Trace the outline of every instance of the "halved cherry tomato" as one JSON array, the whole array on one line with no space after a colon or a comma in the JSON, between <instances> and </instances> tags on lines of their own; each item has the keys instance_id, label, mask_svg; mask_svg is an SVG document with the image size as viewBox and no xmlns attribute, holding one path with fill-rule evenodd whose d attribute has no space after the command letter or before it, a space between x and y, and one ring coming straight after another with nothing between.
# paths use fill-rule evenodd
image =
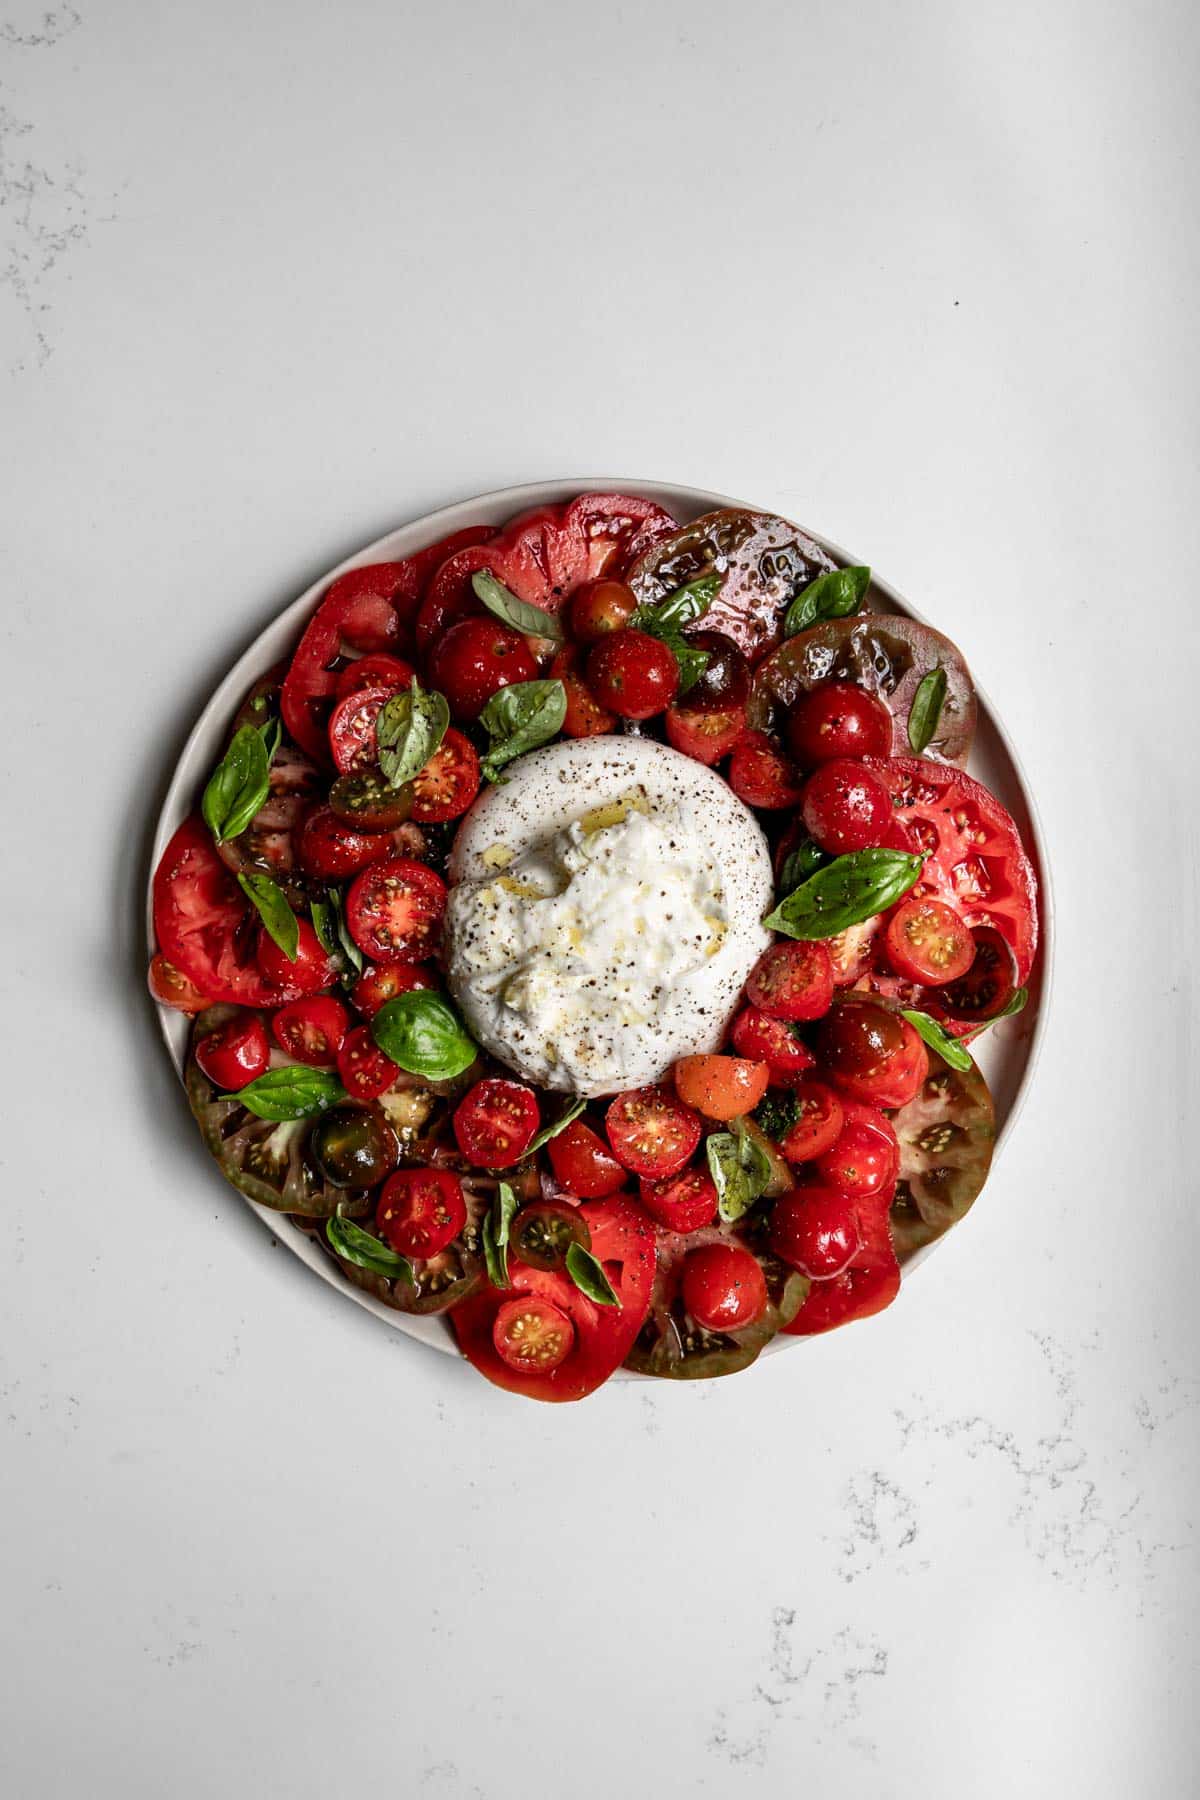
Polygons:
<instances>
[{"instance_id":1,"label":"halved cherry tomato","mask_svg":"<svg viewBox=\"0 0 1200 1800\"><path fill-rule=\"evenodd\" d=\"M919 1035L907 1020L864 995L846 994L818 1026L816 1040L819 1053L833 1083L851 1098L885 1107L897 1107L908 1103L919 1089L928 1074L928 1058Z\"/></svg>"},{"instance_id":2,"label":"halved cherry tomato","mask_svg":"<svg viewBox=\"0 0 1200 1800\"><path fill-rule=\"evenodd\" d=\"M813 690L800 698L787 717L786 734L790 750L802 766L812 768L831 760L868 756L887 757L892 746L892 716L882 699L853 683L835 680Z\"/></svg>"},{"instance_id":3,"label":"halved cherry tomato","mask_svg":"<svg viewBox=\"0 0 1200 1800\"><path fill-rule=\"evenodd\" d=\"M884 938L885 949L894 971L906 980L939 987L964 976L971 967L975 954L975 943L965 923L952 908L930 896L909 896L890 915Z\"/></svg>"},{"instance_id":4,"label":"halved cherry tomato","mask_svg":"<svg viewBox=\"0 0 1200 1800\"><path fill-rule=\"evenodd\" d=\"M868 1212L859 1216L860 1246L845 1271L835 1278L815 1283L792 1323L783 1329L791 1335L809 1335L823 1332L856 1319L870 1316L886 1308L895 1299L900 1287L900 1269L892 1242L886 1214L874 1215Z\"/></svg>"},{"instance_id":5,"label":"halved cherry tomato","mask_svg":"<svg viewBox=\"0 0 1200 1800\"><path fill-rule=\"evenodd\" d=\"M269 1063L270 1046L262 1019L256 1011L236 1014L212 1031L198 1037L194 1045L194 1057L201 1070L218 1088L228 1092L237 1092L266 1071Z\"/></svg>"},{"instance_id":6,"label":"halved cherry tomato","mask_svg":"<svg viewBox=\"0 0 1200 1800\"><path fill-rule=\"evenodd\" d=\"M765 810L777 810L798 805L803 797L802 779L794 764L765 732L746 730L733 751L728 772L729 785L745 805Z\"/></svg>"},{"instance_id":7,"label":"halved cherry tomato","mask_svg":"<svg viewBox=\"0 0 1200 1800\"><path fill-rule=\"evenodd\" d=\"M652 1085L616 1096L606 1111L606 1129L613 1154L632 1173L650 1178L664 1178L678 1173L690 1160L700 1141L702 1130L701 1117L666 1087Z\"/></svg>"},{"instance_id":8,"label":"halved cherry tomato","mask_svg":"<svg viewBox=\"0 0 1200 1800\"><path fill-rule=\"evenodd\" d=\"M376 721L384 705L392 698L393 690L382 686L373 686L349 692L335 704L329 720L329 739L334 764L342 775L360 773L376 767L379 761L379 751L376 733Z\"/></svg>"},{"instance_id":9,"label":"halved cherry tomato","mask_svg":"<svg viewBox=\"0 0 1200 1800\"><path fill-rule=\"evenodd\" d=\"M765 1063L773 1077L787 1079L801 1075L814 1066L816 1059L811 1051L784 1021L771 1017L754 1005L744 1007L735 1017L730 1030L730 1041L740 1057Z\"/></svg>"},{"instance_id":10,"label":"halved cherry tomato","mask_svg":"<svg viewBox=\"0 0 1200 1800\"><path fill-rule=\"evenodd\" d=\"M723 1055L698 1055L682 1058L675 1063L673 1072L677 1093L684 1102L712 1120L727 1121L751 1111L763 1099L770 1082L771 1070L767 1062Z\"/></svg>"},{"instance_id":11,"label":"halved cherry tomato","mask_svg":"<svg viewBox=\"0 0 1200 1800\"><path fill-rule=\"evenodd\" d=\"M211 1003L210 999L199 990L191 980L159 951L151 959L148 972L148 985L153 998L158 1002L186 1014L195 1014L206 1009Z\"/></svg>"},{"instance_id":12,"label":"halved cherry tomato","mask_svg":"<svg viewBox=\"0 0 1200 1800\"><path fill-rule=\"evenodd\" d=\"M763 954L746 982L746 993L749 1000L762 1011L775 1018L787 1021L811 1021L824 1015L832 1003L834 988L832 961L825 943L818 941L776 942Z\"/></svg>"},{"instance_id":13,"label":"halved cherry tomato","mask_svg":"<svg viewBox=\"0 0 1200 1800\"><path fill-rule=\"evenodd\" d=\"M384 964L420 962L432 955L439 942L447 892L444 881L427 865L410 858L398 857L370 866L357 877L346 896L345 920L356 945L371 959Z\"/></svg>"},{"instance_id":14,"label":"halved cherry tomato","mask_svg":"<svg viewBox=\"0 0 1200 1800\"><path fill-rule=\"evenodd\" d=\"M733 1245L711 1244L689 1251L684 1261L681 1286L684 1305L699 1325L711 1331L731 1331L747 1326L761 1315L767 1304L767 1287L761 1264L749 1250Z\"/></svg>"},{"instance_id":15,"label":"halved cherry tomato","mask_svg":"<svg viewBox=\"0 0 1200 1800\"><path fill-rule=\"evenodd\" d=\"M587 685L600 705L623 718L643 721L663 711L673 699L679 686L679 667L674 655L666 644L642 631L627 627L603 636L592 647L587 656L586 673Z\"/></svg>"},{"instance_id":16,"label":"halved cherry tomato","mask_svg":"<svg viewBox=\"0 0 1200 1800\"><path fill-rule=\"evenodd\" d=\"M563 1201L542 1200L523 1207L511 1222L509 1247L511 1254L528 1266L542 1271L558 1270L565 1266L567 1254L573 1243L590 1250L590 1231L579 1207Z\"/></svg>"},{"instance_id":17,"label":"halved cherry tomato","mask_svg":"<svg viewBox=\"0 0 1200 1800\"><path fill-rule=\"evenodd\" d=\"M497 1311L492 1332L494 1346L502 1361L511 1369L520 1373L550 1374L565 1362L575 1342L575 1331L571 1319L552 1302L537 1295L524 1295L505 1302Z\"/></svg>"},{"instance_id":18,"label":"halved cherry tomato","mask_svg":"<svg viewBox=\"0 0 1200 1800\"><path fill-rule=\"evenodd\" d=\"M787 1129L780 1141L780 1149L790 1163L797 1164L816 1159L835 1144L843 1128L844 1118L843 1102L829 1085L815 1078L806 1078L796 1084L793 1091L799 1108L798 1117Z\"/></svg>"},{"instance_id":19,"label":"halved cherry tomato","mask_svg":"<svg viewBox=\"0 0 1200 1800\"><path fill-rule=\"evenodd\" d=\"M809 1186L780 1197L772 1211L769 1231L771 1247L781 1260L817 1281L832 1279L844 1271L860 1248L860 1228L854 1203L844 1192Z\"/></svg>"},{"instance_id":20,"label":"halved cherry tomato","mask_svg":"<svg viewBox=\"0 0 1200 1800\"><path fill-rule=\"evenodd\" d=\"M393 788L378 768L367 768L355 773L338 776L329 790L329 806L334 815L352 828L364 834L383 833L396 830L410 819L415 795L414 783L409 782Z\"/></svg>"},{"instance_id":21,"label":"halved cherry tomato","mask_svg":"<svg viewBox=\"0 0 1200 1800\"><path fill-rule=\"evenodd\" d=\"M480 762L474 747L462 733L452 727L447 730L441 745L413 780L412 818L420 823L442 822L454 819L466 812L478 794L481 779Z\"/></svg>"},{"instance_id":22,"label":"halved cherry tomato","mask_svg":"<svg viewBox=\"0 0 1200 1800\"><path fill-rule=\"evenodd\" d=\"M718 1196L715 1184L708 1172L698 1167L688 1167L675 1176L660 1180L641 1180L640 1185L641 1202L654 1219L667 1230L684 1233L699 1229L711 1223L717 1211Z\"/></svg>"},{"instance_id":23,"label":"halved cherry tomato","mask_svg":"<svg viewBox=\"0 0 1200 1800\"><path fill-rule=\"evenodd\" d=\"M288 1003L271 1018L271 1032L282 1050L296 1061L315 1067L332 1067L336 1063L338 1054L349 1027L349 1015L346 1008L332 996L315 996Z\"/></svg>"},{"instance_id":24,"label":"halved cherry tomato","mask_svg":"<svg viewBox=\"0 0 1200 1800\"><path fill-rule=\"evenodd\" d=\"M451 1171L431 1168L410 1168L396 1171L385 1180L377 1205L375 1225L387 1243L399 1254L417 1260L427 1260L438 1255L460 1236L467 1222L467 1208L461 1181Z\"/></svg>"},{"instance_id":25,"label":"halved cherry tomato","mask_svg":"<svg viewBox=\"0 0 1200 1800\"><path fill-rule=\"evenodd\" d=\"M403 659L383 653L361 656L339 672L336 679L335 693L339 700L347 695L369 688L382 687L394 692L410 688L415 672L411 664Z\"/></svg>"},{"instance_id":26,"label":"halved cherry tomato","mask_svg":"<svg viewBox=\"0 0 1200 1800\"><path fill-rule=\"evenodd\" d=\"M430 658L430 678L447 699L454 718L473 721L490 698L506 686L535 679L538 667L523 635L494 618L468 618L451 628L432 650Z\"/></svg>"},{"instance_id":27,"label":"halved cherry tomato","mask_svg":"<svg viewBox=\"0 0 1200 1800\"><path fill-rule=\"evenodd\" d=\"M1016 959L1007 939L993 927L983 926L972 932L973 956L968 972L940 989L929 998L940 1016L952 1027L968 1028L999 1016L1011 1002L1018 984Z\"/></svg>"},{"instance_id":28,"label":"halved cherry tomato","mask_svg":"<svg viewBox=\"0 0 1200 1800\"><path fill-rule=\"evenodd\" d=\"M585 683L580 667L582 653L578 645L567 645L556 654L550 666L550 675L563 683L567 701L563 730L567 736L575 738L594 736L614 731L617 725L617 715L601 706Z\"/></svg>"},{"instance_id":29,"label":"halved cherry tomato","mask_svg":"<svg viewBox=\"0 0 1200 1800\"><path fill-rule=\"evenodd\" d=\"M358 831L347 824L325 804L315 808L308 814L300 828L296 843L296 858L303 872L319 880L339 881L391 853L393 847L388 833Z\"/></svg>"},{"instance_id":30,"label":"halved cherry tomato","mask_svg":"<svg viewBox=\"0 0 1200 1800\"><path fill-rule=\"evenodd\" d=\"M556 1179L566 1191L582 1199L599 1199L615 1193L627 1184L627 1172L611 1154L600 1136L581 1120L575 1119L548 1141L546 1149Z\"/></svg>"},{"instance_id":31,"label":"halved cherry tomato","mask_svg":"<svg viewBox=\"0 0 1200 1800\"><path fill-rule=\"evenodd\" d=\"M307 919L299 919L296 958L289 958L264 929L260 934L257 949L257 962L262 978L273 995L273 1003L316 993L329 986L336 979L337 969Z\"/></svg>"},{"instance_id":32,"label":"halved cherry tomato","mask_svg":"<svg viewBox=\"0 0 1200 1800\"><path fill-rule=\"evenodd\" d=\"M622 629L627 625L638 603L631 589L622 581L602 578L585 584L573 594L569 609L569 622L572 635L580 644L591 644L607 634Z\"/></svg>"},{"instance_id":33,"label":"halved cherry tomato","mask_svg":"<svg viewBox=\"0 0 1200 1800\"><path fill-rule=\"evenodd\" d=\"M540 1112L537 1098L531 1089L518 1082L502 1078L486 1078L473 1086L455 1110L453 1120L455 1137L464 1155L479 1167L507 1168L521 1159L540 1125Z\"/></svg>"},{"instance_id":34,"label":"halved cherry tomato","mask_svg":"<svg viewBox=\"0 0 1200 1800\"><path fill-rule=\"evenodd\" d=\"M714 765L733 750L745 732L745 707L732 707L723 711L702 711L691 707L689 694L681 701L673 701L665 713L666 738L672 747L710 767Z\"/></svg>"},{"instance_id":35,"label":"halved cherry tomato","mask_svg":"<svg viewBox=\"0 0 1200 1800\"><path fill-rule=\"evenodd\" d=\"M338 1076L347 1092L355 1099L366 1101L377 1098L393 1085L401 1070L375 1043L368 1026L359 1025L352 1028L345 1037L337 1055Z\"/></svg>"},{"instance_id":36,"label":"halved cherry tomato","mask_svg":"<svg viewBox=\"0 0 1200 1800\"><path fill-rule=\"evenodd\" d=\"M173 966L212 1001L266 1007L300 996L303 987L293 983L288 990L273 987L261 974L255 957L261 928L258 914L214 848L210 832L199 817L190 817L178 828L163 852L153 879L154 930L160 950Z\"/></svg>"},{"instance_id":37,"label":"halved cherry tomato","mask_svg":"<svg viewBox=\"0 0 1200 1800\"><path fill-rule=\"evenodd\" d=\"M822 763L809 778L804 789L803 824L819 847L837 856L881 845L892 823L891 800L886 786L862 763L845 758Z\"/></svg>"},{"instance_id":38,"label":"halved cherry tomato","mask_svg":"<svg viewBox=\"0 0 1200 1800\"><path fill-rule=\"evenodd\" d=\"M388 1001L400 994L417 989L428 990L436 987L434 976L421 966L406 964L392 964L379 967L368 967L358 976L351 990L350 998L354 1006L364 1017L371 1018Z\"/></svg>"}]
</instances>

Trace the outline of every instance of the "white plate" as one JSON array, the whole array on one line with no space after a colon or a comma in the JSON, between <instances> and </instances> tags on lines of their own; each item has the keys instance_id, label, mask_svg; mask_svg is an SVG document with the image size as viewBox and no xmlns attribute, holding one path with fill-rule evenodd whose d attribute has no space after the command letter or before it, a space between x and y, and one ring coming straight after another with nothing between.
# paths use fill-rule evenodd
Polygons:
<instances>
[{"instance_id":1,"label":"white plate","mask_svg":"<svg viewBox=\"0 0 1200 1800\"><path fill-rule=\"evenodd\" d=\"M293 649L320 596L333 578L359 565L401 559L444 536L473 524L503 524L517 513L591 491L625 492L653 498L683 523L715 508L752 504L707 491L625 478L583 478L573 481L530 484L496 491L430 513L379 538L321 577L266 628L229 671L202 712L187 741L164 802L152 850L151 875L170 836L197 803L204 782L223 751L232 718L252 683ZM1039 873L1041 946L1031 985L1030 1003L1023 1013L990 1029L981 1041L978 1059L996 1100L997 1153L1013 1127L1039 1054L1048 1006L1052 960L1052 907L1042 835L1036 810L1016 754L993 708L980 690L977 733L968 767L1012 812ZM325 1281L392 1327L448 1353L458 1354L448 1324L443 1318L404 1316L348 1283L318 1245L283 1218L247 1202L273 1233ZM167 1007L159 1007L160 1022L174 1065L183 1077L189 1020ZM873 570L873 591L898 612L921 620L921 615ZM840 564L856 564L861 559L803 526ZM780 1336L767 1349L775 1351L802 1344L806 1339ZM936 1241L908 1261L906 1276L945 1239ZM151 892L147 885L147 932L154 947Z\"/></svg>"}]
</instances>

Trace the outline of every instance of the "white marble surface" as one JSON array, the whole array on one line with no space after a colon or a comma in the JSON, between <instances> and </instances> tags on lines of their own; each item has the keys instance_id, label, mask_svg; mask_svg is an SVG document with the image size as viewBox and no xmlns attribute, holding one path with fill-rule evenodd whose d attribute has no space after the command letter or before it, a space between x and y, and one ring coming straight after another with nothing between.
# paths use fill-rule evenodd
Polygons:
<instances>
[{"instance_id":1,"label":"white marble surface","mask_svg":"<svg viewBox=\"0 0 1200 1800\"><path fill-rule=\"evenodd\" d=\"M1197 386L1197 14L1176 4L611 5L60 5L0 3L0 368L5 672L4 1257L0 1265L0 1787L16 1797L398 1794L504 1800L531 1793L954 1798L1180 1796L1196 1789L1197 1369L1195 1115ZM354 545L437 502L509 482L611 467L751 494L854 546L961 642L1019 740L1052 842L1062 934L1053 1032L1023 1121L976 1213L883 1318L711 1387L615 1387L576 1410L524 1407L340 1302L283 1254L203 1162L141 994L139 895L147 828L184 730L221 668L288 596Z\"/></svg>"}]
</instances>

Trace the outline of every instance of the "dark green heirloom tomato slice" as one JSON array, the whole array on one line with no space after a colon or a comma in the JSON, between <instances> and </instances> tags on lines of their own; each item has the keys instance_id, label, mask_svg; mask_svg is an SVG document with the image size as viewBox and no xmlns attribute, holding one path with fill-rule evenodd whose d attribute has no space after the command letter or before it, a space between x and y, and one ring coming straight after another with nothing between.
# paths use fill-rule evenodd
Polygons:
<instances>
[{"instance_id":1,"label":"dark green heirloom tomato slice","mask_svg":"<svg viewBox=\"0 0 1200 1800\"><path fill-rule=\"evenodd\" d=\"M747 723L756 730L771 730L801 696L832 680L850 681L879 697L892 713L892 756L912 757L908 733L909 712L918 686L927 674L939 667L946 673L947 689L934 732L922 754L943 763L965 764L976 725L976 700L972 677L960 652L949 639L925 624L897 615L869 613L820 623L784 641L753 673Z\"/></svg>"},{"instance_id":2,"label":"dark green heirloom tomato slice","mask_svg":"<svg viewBox=\"0 0 1200 1800\"><path fill-rule=\"evenodd\" d=\"M766 1221L757 1219L734 1226L722 1223L684 1234L659 1230L657 1271L648 1317L624 1364L638 1373L674 1379L707 1379L738 1372L753 1363L767 1343L794 1318L811 1287L807 1277L787 1267L769 1251L766 1239ZM732 1244L751 1251L759 1262L766 1280L768 1301L762 1316L746 1327L726 1333L703 1328L686 1312L680 1292L683 1262L690 1251L709 1244Z\"/></svg>"},{"instance_id":3,"label":"dark green heirloom tomato slice","mask_svg":"<svg viewBox=\"0 0 1200 1800\"><path fill-rule=\"evenodd\" d=\"M777 516L741 509L727 509L706 514L653 546L634 566L626 578L642 605L657 600L710 571L722 574L722 587L703 617L703 630L723 633L752 661L778 644L787 605L812 580L836 566L824 551L795 525Z\"/></svg>"},{"instance_id":4,"label":"dark green heirloom tomato slice","mask_svg":"<svg viewBox=\"0 0 1200 1800\"><path fill-rule=\"evenodd\" d=\"M994 1105L985 1081L976 1064L964 1071L953 1070L931 1046L928 1050L930 1073L915 1098L891 1116L900 1146L900 1173L891 1213L892 1237L901 1264L919 1248L935 1240L966 1214L984 1185L993 1155L995 1132Z\"/></svg>"},{"instance_id":5,"label":"dark green heirloom tomato slice","mask_svg":"<svg viewBox=\"0 0 1200 1800\"><path fill-rule=\"evenodd\" d=\"M333 783L327 801L335 815L346 823L362 831L381 831L392 830L409 819L412 811L415 790L412 781L393 788L378 770L368 770L356 774L339 776Z\"/></svg>"}]
</instances>

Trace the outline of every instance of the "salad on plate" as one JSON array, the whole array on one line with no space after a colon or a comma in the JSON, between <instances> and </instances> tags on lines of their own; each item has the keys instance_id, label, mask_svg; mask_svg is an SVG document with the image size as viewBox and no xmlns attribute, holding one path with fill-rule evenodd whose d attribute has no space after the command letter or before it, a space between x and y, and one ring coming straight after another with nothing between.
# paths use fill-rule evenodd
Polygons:
<instances>
[{"instance_id":1,"label":"salad on plate","mask_svg":"<svg viewBox=\"0 0 1200 1800\"><path fill-rule=\"evenodd\" d=\"M193 1020L184 1081L203 1139L228 1182L311 1238L343 1280L404 1315L444 1314L461 1352L495 1384L543 1401L582 1399L621 1368L665 1379L716 1377L748 1367L777 1334L813 1335L883 1310L898 1294L902 1264L964 1215L984 1185L994 1144L994 1106L970 1047L981 1032L1023 1006L1039 937L1036 876L1012 817L965 767L977 721L973 680L957 647L928 625L884 610L866 567L844 567L788 520L730 507L681 525L650 498L590 492L494 526L463 530L402 560L355 567L328 585L291 655L245 693L220 760L160 857L153 879L152 995Z\"/></svg>"}]
</instances>

